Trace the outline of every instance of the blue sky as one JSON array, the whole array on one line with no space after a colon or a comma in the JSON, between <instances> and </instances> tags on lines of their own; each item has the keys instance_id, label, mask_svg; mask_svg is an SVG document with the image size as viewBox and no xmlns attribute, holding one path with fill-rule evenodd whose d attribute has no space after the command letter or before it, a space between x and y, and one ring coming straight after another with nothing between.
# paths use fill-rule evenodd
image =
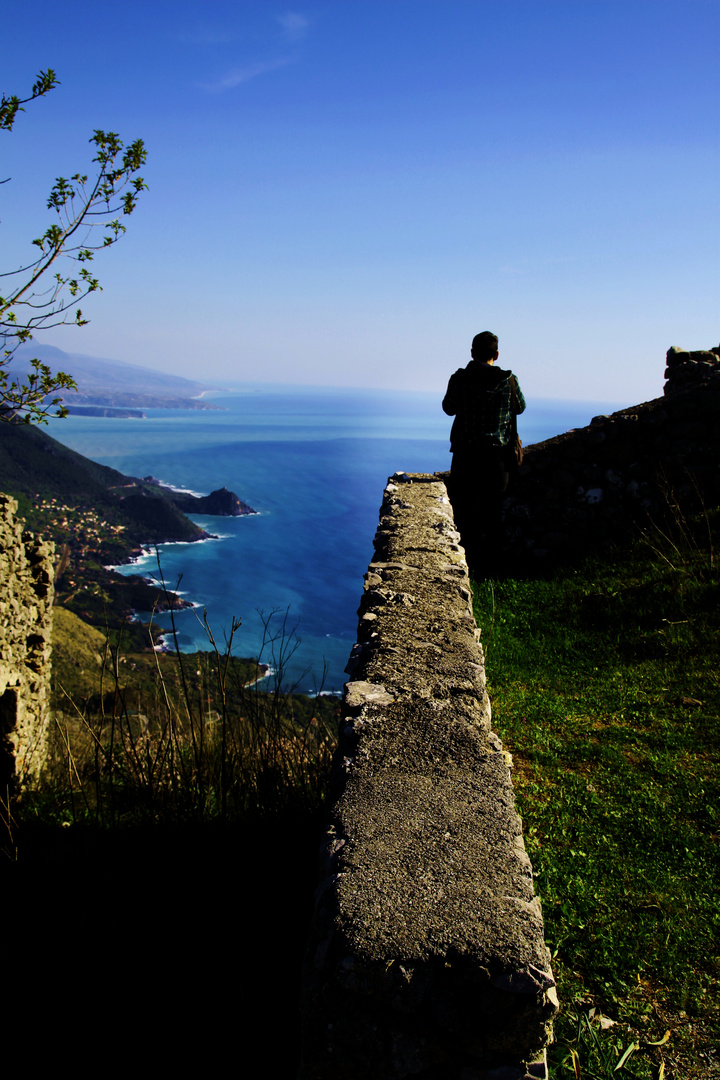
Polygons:
<instances>
[{"instance_id":1,"label":"blue sky","mask_svg":"<svg viewBox=\"0 0 720 1080\"><path fill-rule=\"evenodd\" d=\"M1 175L12 179L0 187L2 269L14 268L50 220L44 204L55 177L89 169L88 138L97 127L146 140L146 192L121 243L94 263L105 290L84 306L92 324L48 333L38 339L71 351L118 359L203 378L444 390L450 372L468 360L471 336L486 328L500 335L501 364L516 370L526 395L632 403L661 394L665 350L672 344L708 349L720 339L720 206L718 178L720 4L715 0L327 0L288 8L265 0L104 4L32 0L3 14L2 91L24 94L40 68L54 67L62 85L21 114L12 133L0 133Z\"/></svg>"}]
</instances>

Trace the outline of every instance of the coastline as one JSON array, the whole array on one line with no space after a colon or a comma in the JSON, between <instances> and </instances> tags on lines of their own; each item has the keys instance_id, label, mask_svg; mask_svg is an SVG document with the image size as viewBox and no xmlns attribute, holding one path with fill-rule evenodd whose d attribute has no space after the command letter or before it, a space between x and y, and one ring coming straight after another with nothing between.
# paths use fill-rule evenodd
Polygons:
<instances>
[{"instance_id":1,"label":"coastline","mask_svg":"<svg viewBox=\"0 0 720 1080\"><path fill-rule=\"evenodd\" d=\"M181 590L168 587L163 577L156 577L152 574L140 571L136 574L122 574L122 568L130 566L138 566L142 561L155 555L158 560L158 571L162 573L159 558L159 550L166 547L179 547L215 541L221 541L227 537L210 533L192 540L159 542L150 546L135 547L121 562L103 566L108 573L116 575L124 580L136 577L150 588L161 589L167 601L156 603L152 610L163 612L174 610L189 610L204 607L200 601L185 599ZM141 621L136 609L129 609L135 620Z\"/></svg>"},{"instance_id":2,"label":"coastline","mask_svg":"<svg viewBox=\"0 0 720 1080\"><path fill-rule=\"evenodd\" d=\"M440 395L352 393L249 387L243 392L206 394L227 411L155 414L140 425L119 425L103 419L70 418L58 427L58 436L78 451L136 477L153 473L176 486L202 493L225 482L259 510L252 527L191 515L211 533L229 534L222 547L185 548L173 545L160 550L165 579L174 583L181 572L187 599L199 600L214 628L229 627L235 613L243 612L240 652L258 657L265 635L258 612L290 611L288 625L297 623L301 646L285 665L283 679L312 694L326 663L325 688L341 688L348 676L343 672L355 637L356 611L371 548L383 485L395 471L425 472L449 469L449 420L440 409ZM605 400L577 403L535 398L521 417L523 443L531 444L588 424L594 415L615 411ZM192 611L178 614L183 649L192 649L191 637L204 646ZM158 573L150 559L119 567L124 575ZM129 591L130 606L141 612L146 602ZM120 563L116 544L112 554L97 562ZM152 530L145 527L136 539L152 540ZM134 552L135 557L153 546L149 543ZM260 659L270 659L268 642ZM167 613L157 621L167 624Z\"/></svg>"}]
</instances>

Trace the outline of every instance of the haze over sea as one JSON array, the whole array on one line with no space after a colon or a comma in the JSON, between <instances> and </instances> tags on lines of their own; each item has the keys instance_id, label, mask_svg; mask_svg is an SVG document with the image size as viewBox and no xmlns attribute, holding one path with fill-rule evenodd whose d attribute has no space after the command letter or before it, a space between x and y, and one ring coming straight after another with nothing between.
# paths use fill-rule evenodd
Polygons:
<instances>
[{"instance_id":1,"label":"haze over sea","mask_svg":"<svg viewBox=\"0 0 720 1080\"><path fill-rule=\"evenodd\" d=\"M201 494L226 486L260 513L240 518L193 517L198 524L221 539L201 543L164 545L159 549L163 574L171 588L182 575L179 592L205 610L216 638L221 644L234 615L243 620L233 648L238 655L259 656L263 640L263 618L274 612L270 625L279 631L285 612L300 644L285 665L285 682L311 693L321 688L339 691L347 677L343 673L355 637L363 577L373 553L373 540L386 479L395 471L428 472L449 469L449 418L442 413L437 394L309 387L255 386L205 395L224 411L148 410L144 421L73 416L50 426L52 436L92 459L133 476L153 475L163 482ZM594 415L613 411L623 404L542 400L530 400L518 426L525 446L587 423ZM175 616L182 649L208 648L208 640L194 610ZM123 571L158 575L154 552ZM277 667L277 660L266 646L260 659ZM168 626L167 615L155 619Z\"/></svg>"}]
</instances>

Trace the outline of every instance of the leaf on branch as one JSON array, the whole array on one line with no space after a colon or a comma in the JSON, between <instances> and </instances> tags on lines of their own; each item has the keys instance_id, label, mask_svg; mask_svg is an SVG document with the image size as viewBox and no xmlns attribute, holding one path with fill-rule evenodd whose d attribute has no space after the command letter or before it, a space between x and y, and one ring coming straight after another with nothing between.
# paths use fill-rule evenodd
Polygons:
<instances>
[{"instance_id":1,"label":"leaf on branch","mask_svg":"<svg viewBox=\"0 0 720 1080\"><path fill-rule=\"evenodd\" d=\"M48 69L44 71L41 70L35 83L32 88L32 96L30 100L32 100L47 93L60 83L56 77L53 69Z\"/></svg>"},{"instance_id":2,"label":"leaf on branch","mask_svg":"<svg viewBox=\"0 0 720 1080\"><path fill-rule=\"evenodd\" d=\"M59 84L53 69L41 70L33 86L30 96L24 99L20 99L15 95L8 98L3 94L0 100L0 130L11 131L18 112L25 112L23 105L47 93Z\"/></svg>"},{"instance_id":3,"label":"leaf on branch","mask_svg":"<svg viewBox=\"0 0 720 1080\"><path fill-rule=\"evenodd\" d=\"M92 261L95 251L113 245L126 230L114 214L128 215L134 211L139 193L148 188L144 180L136 174L147 159L144 143L138 139L126 146L117 133L96 129L90 140L97 150L93 161L98 167L93 179L80 172L56 179L47 201L47 208L55 213L57 220L32 242L37 254L36 260L0 276L19 281L0 301L0 350L4 350L4 359L0 360L0 420L43 422L53 407L58 407L57 415L68 414L59 397L48 404L47 397L58 389L75 388L72 379L63 373L54 374L45 366L33 362L33 371L24 382L9 382L5 368L19 344L32 338L34 331L69 324L84 326L88 321L78 306L71 315L71 302L76 303L92 292L102 290L99 280L83 265L76 275L57 271L62 257L81 264ZM16 115L27 101L46 93L58 84L54 70L40 71L30 98L2 97L0 104L0 129L11 130Z\"/></svg>"},{"instance_id":4,"label":"leaf on branch","mask_svg":"<svg viewBox=\"0 0 720 1080\"><path fill-rule=\"evenodd\" d=\"M25 376L24 382L19 379L10 381L5 366L8 359L0 360L0 422L46 423L49 416L65 417L68 413L61 397L56 397L51 400L46 399L58 390L77 390L76 384L72 377L63 372L53 374L48 366L37 359L30 360L31 371Z\"/></svg>"}]
</instances>

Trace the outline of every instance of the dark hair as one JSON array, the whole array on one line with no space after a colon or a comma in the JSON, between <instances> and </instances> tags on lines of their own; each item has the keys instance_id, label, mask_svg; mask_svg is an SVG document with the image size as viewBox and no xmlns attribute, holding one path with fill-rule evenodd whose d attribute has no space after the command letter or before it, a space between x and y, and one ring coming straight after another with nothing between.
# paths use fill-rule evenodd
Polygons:
<instances>
[{"instance_id":1,"label":"dark hair","mask_svg":"<svg viewBox=\"0 0 720 1080\"><path fill-rule=\"evenodd\" d=\"M495 356L498 352L498 337L487 330L476 335L473 339L471 349L473 357L481 361L486 361Z\"/></svg>"}]
</instances>

